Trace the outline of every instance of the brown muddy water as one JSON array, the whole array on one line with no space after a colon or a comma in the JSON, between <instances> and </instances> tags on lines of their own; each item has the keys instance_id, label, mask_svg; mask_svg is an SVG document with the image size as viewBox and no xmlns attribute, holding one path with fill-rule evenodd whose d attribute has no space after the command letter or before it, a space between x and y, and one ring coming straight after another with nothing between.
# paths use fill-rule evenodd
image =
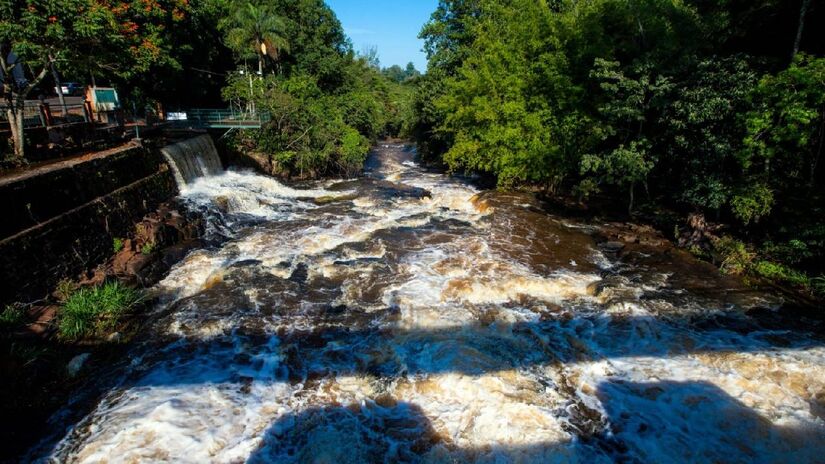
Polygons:
<instances>
[{"instance_id":1,"label":"brown muddy water","mask_svg":"<svg viewBox=\"0 0 825 464\"><path fill-rule=\"evenodd\" d=\"M79 414L70 407L53 420L58 436L32 450L32 459L60 462L249 462L350 463L373 462L825 462L825 342L807 329L764 324L780 303L774 296L752 292L681 254L637 247L611 254L596 242L602 226L545 214L531 196L482 192L461 181L416 166L413 151L400 145L385 145L373 152L364 178L321 182L295 189L260 175L232 171L195 180L183 189L182 201L208 217L212 246L193 252L152 290L159 298L144 337L114 371L101 400Z\"/></svg>"}]
</instances>

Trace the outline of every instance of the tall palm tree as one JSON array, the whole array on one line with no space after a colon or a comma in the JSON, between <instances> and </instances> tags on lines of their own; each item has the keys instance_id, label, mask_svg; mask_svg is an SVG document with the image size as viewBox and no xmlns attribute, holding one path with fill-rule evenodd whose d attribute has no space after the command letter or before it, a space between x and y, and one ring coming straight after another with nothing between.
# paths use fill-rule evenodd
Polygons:
<instances>
[{"instance_id":1,"label":"tall palm tree","mask_svg":"<svg viewBox=\"0 0 825 464\"><path fill-rule=\"evenodd\" d=\"M268 57L277 62L282 52L289 52L289 44L285 36L286 27L283 19L268 5L260 5L250 2L240 4L226 20L225 26L227 31L226 36L227 45L243 58L256 56L258 60L258 71L262 76L265 58Z\"/></svg>"}]
</instances>

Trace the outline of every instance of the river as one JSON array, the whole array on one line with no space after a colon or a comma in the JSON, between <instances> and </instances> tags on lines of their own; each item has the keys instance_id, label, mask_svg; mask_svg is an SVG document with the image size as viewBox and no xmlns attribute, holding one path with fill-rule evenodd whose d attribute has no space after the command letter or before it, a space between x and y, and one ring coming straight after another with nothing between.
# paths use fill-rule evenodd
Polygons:
<instances>
[{"instance_id":1,"label":"river","mask_svg":"<svg viewBox=\"0 0 825 464\"><path fill-rule=\"evenodd\" d=\"M291 462L324 463L398 462L824 462L825 438L825 342L802 327L775 324L778 298L749 290L674 249L631 247L619 253L600 242L601 224L550 216L530 195L482 192L463 181L419 168L409 147L388 144L374 150L363 178L292 186L244 171L199 178L182 190L181 202L207 216L209 245L188 255L152 292L158 299L144 334L115 373L104 396L52 444L40 449L44 460L63 462Z\"/></svg>"}]
</instances>

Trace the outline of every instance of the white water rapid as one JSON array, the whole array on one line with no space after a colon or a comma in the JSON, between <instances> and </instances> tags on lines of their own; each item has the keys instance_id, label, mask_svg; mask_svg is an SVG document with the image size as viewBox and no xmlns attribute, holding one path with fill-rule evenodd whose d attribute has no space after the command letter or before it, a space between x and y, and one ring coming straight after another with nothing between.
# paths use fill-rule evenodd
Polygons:
<instances>
[{"instance_id":1,"label":"white water rapid","mask_svg":"<svg viewBox=\"0 0 825 464\"><path fill-rule=\"evenodd\" d=\"M160 297L141 341L113 371L101 399L82 412L57 442L39 447L35 454L53 462L300 463L426 462L698 462L823 462L825 443L825 342L802 327L771 326L776 299L746 290L674 250L609 254L597 244L599 226L546 215L529 196L481 192L459 181L416 166L410 149L387 145L375 151L364 179L319 182L299 189L259 175L234 171L189 177L183 168L182 201L208 217L211 246L190 253L152 292Z\"/></svg>"}]
</instances>

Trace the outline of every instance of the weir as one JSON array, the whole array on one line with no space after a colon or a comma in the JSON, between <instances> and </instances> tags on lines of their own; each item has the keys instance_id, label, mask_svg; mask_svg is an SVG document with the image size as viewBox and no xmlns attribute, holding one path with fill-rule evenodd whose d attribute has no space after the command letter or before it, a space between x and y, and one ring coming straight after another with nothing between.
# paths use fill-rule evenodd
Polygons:
<instances>
[{"instance_id":1,"label":"weir","mask_svg":"<svg viewBox=\"0 0 825 464\"><path fill-rule=\"evenodd\" d=\"M180 189L200 177L219 174L223 172L223 168L213 141L209 135L202 135L164 147L161 151L172 171Z\"/></svg>"}]
</instances>

